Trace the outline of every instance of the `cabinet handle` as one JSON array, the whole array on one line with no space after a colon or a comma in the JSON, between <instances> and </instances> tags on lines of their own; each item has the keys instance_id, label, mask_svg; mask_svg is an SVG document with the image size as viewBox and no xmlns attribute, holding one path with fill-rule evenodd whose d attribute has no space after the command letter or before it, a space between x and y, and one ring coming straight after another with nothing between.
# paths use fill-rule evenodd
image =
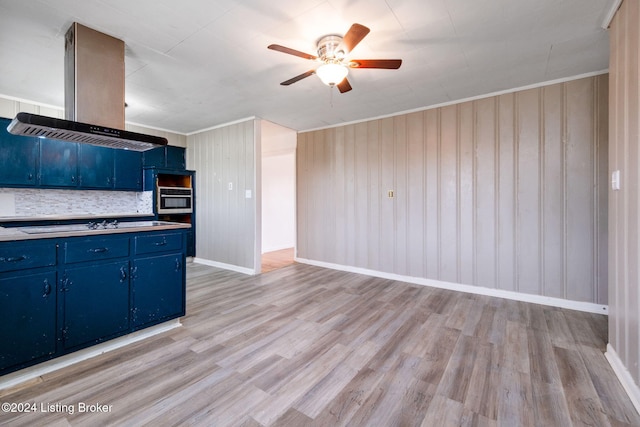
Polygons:
<instances>
[{"instance_id":1,"label":"cabinet handle","mask_svg":"<svg viewBox=\"0 0 640 427\"><path fill-rule=\"evenodd\" d=\"M138 270L137 266L134 266L131 271L131 277L134 281L137 277L137 270Z\"/></svg>"},{"instance_id":2,"label":"cabinet handle","mask_svg":"<svg viewBox=\"0 0 640 427\"><path fill-rule=\"evenodd\" d=\"M28 174L28 179L29 181L33 180L33 174L31 173Z\"/></svg>"},{"instance_id":3,"label":"cabinet handle","mask_svg":"<svg viewBox=\"0 0 640 427\"><path fill-rule=\"evenodd\" d=\"M180 271L181 267L181 261L178 259L176 259L175 262L175 269L176 271Z\"/></svg>"},{"instance_id":4,"label":"cabinet handle","mask_svg":"<svg viewBox=\"0 0 640 427\"><path fill-rule=\"evenodd\" d=\"M22 261L27 259L27 257L23 255L24 256L10 257L6 257L8 258L2 257L0 257L0 261L5 262L17 262Z\"/></svg>"},{"instance_id":5,"label":"cabinet handle","mask_svg":"<svg viewBox=\"0 0 640 427\"><path fill-rule=\"evenodd\" d=\"M167 245L167 242L165 238L162 238L164 239L160 242L154 242L154 245L157 246L163 246Z\"/></svg>"},{"instance_id":6,"label":"cabinet handle","mask_svg":"<svg viewBox=\"0 0 640 427\"><path fill-rule=\"evenodd\" d=\"M125 266L122 266L120 269L120 280L121 282L125 282L127 278L127 272Z\"/></svg>"},{"instance_id":7,"label":"cabinet handle","mask_svg":"<svg viewBox=\"0 0 640 427\"><path fill-rule=\"evenodd\" d=\"M88 249L88 252L93 253L103 253L108 251L108 248L104 247L100 248L94 248Z\"/></svg>"},{"instance_id":8,"label":"cabinet handle","mask_svg":"<svg viewBox=\"0 0 640 427\"><path fill-rule=\"evenodd\" d=\"M46 278L44 281L43 293L43 297L47 297L51 292L51 286Z\"/></svg>"},{"instance_id":9,"label":"cabinet handle","mask_svg":"<svg viewBox=\"0 0 640 427\"><path fill-rule=\"evenodd\" d=\"M74 183L76 182L76 177L74 176L71 177L71 182Z\"/></svg>"}]
</instances>

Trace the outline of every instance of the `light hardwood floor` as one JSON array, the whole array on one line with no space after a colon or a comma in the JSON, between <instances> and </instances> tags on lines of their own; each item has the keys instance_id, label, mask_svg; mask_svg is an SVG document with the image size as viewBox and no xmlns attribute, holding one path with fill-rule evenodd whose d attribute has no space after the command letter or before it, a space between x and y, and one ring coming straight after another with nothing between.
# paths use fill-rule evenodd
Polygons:
<instances>
[{"instance_id":1,"label":"light hardwood floor","mask_svg":"<svg viewBox=\"0 0 640 427\"><path fill-rule=\"evenodd\" d=\"M46 375L28 386L1 392L0 402L74 405L76 413L32 413L17 415L0 412L0 423L15 426L54 425L108 425L297 426L579 426L640 425L640 419L603 355L607 338L607 320L604 316L419 286L298 264L253 277L194 264L188 267L187 312L183 327ZM80 403L110 405L109 413L78 413Z\"/></svg>"},{"instance_id":2,"label":"light hardwood floor","mask_svg":"<svg viewBox=\"0 0 640 427\"><path fill-rule=\"evenodd\" d=\"M289 248L280 250L269 252L262 254L261 271L263 273L269 272L277 269L285 267L294 263L294 248Z\"/></svg>"}]
</instances>

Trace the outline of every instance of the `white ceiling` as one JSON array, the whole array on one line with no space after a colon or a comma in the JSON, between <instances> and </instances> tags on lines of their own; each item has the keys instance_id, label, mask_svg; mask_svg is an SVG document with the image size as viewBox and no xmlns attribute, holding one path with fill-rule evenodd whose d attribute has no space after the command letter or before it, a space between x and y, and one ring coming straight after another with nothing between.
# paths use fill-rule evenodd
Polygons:
<instances>
[{"instance_id":1,"label":"white ceiling","mask_svg":"<svg viewBox=\"0 0 640 427\"><path fill-rule=\"evenodd\" d=\"M608 69L608 33L600 27L612 0L190 0L0 0L0 94L60 107L64 106L64 33L74 21L123 40L126 45L126 121L186 133L253 116L260 117L298 131L374 117L581 74ZM352 70L348 78L354 90L343 94L322 84L315 75L287 87L279 83L315 67L314 62L266 49L272 42L313 54L318 37L328 34L344 34L354 21L369 27L372 32L352 51L351 58L403 58L400 70Z\"/></svg>"}]
</instances>

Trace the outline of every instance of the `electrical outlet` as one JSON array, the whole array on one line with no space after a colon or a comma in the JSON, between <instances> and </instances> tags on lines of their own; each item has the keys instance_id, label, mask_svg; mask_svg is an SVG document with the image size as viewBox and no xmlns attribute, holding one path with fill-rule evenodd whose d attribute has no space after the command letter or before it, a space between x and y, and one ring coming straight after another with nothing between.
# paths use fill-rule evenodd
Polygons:
<instances>
[{"instance_id":1,"label":"electrical outlet","mask_svg":"<svg viewBox=\"0 0 640 427\"><path fill-rule=\"evenodd\" d=\"M389 190L388 193L388 198L394 198L394 192L393 190Z\"/></svg>"},{"instance_id":2,"label":"electrical outlet","mask_svg":"<svg viewBox=\"0 0 640 427\"><path fill-rule=\"evenodd\" d=\"M234 183L230 182L228 184L228 190L233 190L233 184Z\"/></svg>"}]
</instances>

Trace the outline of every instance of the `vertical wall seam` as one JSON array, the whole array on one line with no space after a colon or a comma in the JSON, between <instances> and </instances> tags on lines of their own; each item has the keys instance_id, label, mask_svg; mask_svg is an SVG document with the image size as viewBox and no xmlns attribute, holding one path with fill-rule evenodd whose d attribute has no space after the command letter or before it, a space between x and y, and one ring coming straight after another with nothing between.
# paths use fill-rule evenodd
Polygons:
<instances>
[{"instance_id":1,"label":"vertical wall seam","mask_svg":"<svg viewBox=\"0 0 640 427\"><path fill-rule=\"evenodd\" d=\"M461 225L462 221L461 202L462 199L461 194L462 191L461 186L461 155L461 129L462 125L461 114L461 104L457 104L456 107L456 187L456 280L459 284L462 276L461 269L461 261L462 255L461 240Z\"/></svg>"},{"instance_id":2,"label":"vertical wall seam","mask_svg":"<svg viewBox=\"0 0 640 427\"><path fill-rule=\"evenodd\" d=\"M568 137L567 132L568 127L567 120L567 84L562 82L561 101L561 111L562 117L561 122L562 148L561 152L562 158L562 192L563 196L562 215L562 258L562 271L563 293L563 298L566 298L568 293L568 271L567 267L568 251L568 231L567 184L567 172L568 168L567 161Z\"/></svg>"},{"instance_id":3,"label":"vertical wall seam","mask_svg":"<svg viewBox=\"0 0 640 427\"><path fill-rule=\"evenodd\" d=\"M441 229L442 225L442 190L441 192L442 178L441 176L442 172L441 158L442 144L442 109L438 107L436 121L437 128L436 132L437 138L437 163L437 210L437 245L438 249L437 254L437 262L438 268L437 275L437 279L442 278L442 233Z\"/></svg>"},{"instance_id":4,"label":"vertical wall seam","mask_svg":"<svg viewBox=\"0 0 640 427\"><path fill-rule=\"evenodd\" d=\"M494 237L494 250L495 256L494 263L495 285L497 289L502 289L500 270L500 261L501 257L500 244L500 203L501 199L500 186L500 152L501 148L500 113L500 97L496 96L494 99L494 181Z\"/></svg>"},{"instance_id":5,"label":"vertical wall seam","mask_svg":"<svg viewBox=\"0 0 640 427\"><path fill-rule=\"evenodd\" d=\"M599 169L598 155L599 137L599 105L598 101L599 89L599 82L597 78L592 78L592 114L593 128L592 133L593 139L590 146L590 151L593 168L592 185L593 183L592 194L592 206L593 212L591 216L592 223L593 243L592 253L593 267L593 282L591 288L591 301L599 302L598 296L600 267L599 266L599 235L598 231L599 217L599 187L598 183Z\"/></svg>"},{"instance_id":6,"label":"vertical wall seam","mask_svg":"<svg viewBox=\"0 0 640 427\"><path fill-rule=\"evenodd\" d=\"M472 187L472 210L473 214L472 221L472 230L471 234L472 242L472 284L477 287L478 283L477 253L478 247L477 224L478 211L477 188L478 179L477 150L478 141L477 128L477 101L473 101L471 104L472 108L472 174L473 178Z\"/></svg>"},{"instance_id":7,"label":"vertical wall seam","mask_svg":"<svg viewBox=\"0 0 640 427\"><path fill-rule=\"evenodd\" d=\"M539 178L538 201L539 206L538 217L539 226L538 235L539 242L538 253L539 277L538 289L541 295L546 295L546 268L544 252L545 244L545 229L546 225L545 218L545 146L546 142L544 105L545 101L545 88L538 88L538 110L539 118L538 122L539 146Z\"/></svg>"},{"instance_id":8,"label":"vertical wall seam","mask_svg":"<svg viewBox=\"0 0 640 427\"><path fill-rule=\"evenodd\" d=\"M513 234L514 238L513 242L514 250L513 249L514 256L513 260L514 266L513 272L514 280L514 290L518 292L520 288L519 265L519 234L518 230L519 224L519 202L518 198L519 178L519 145L520 141L519 134L519 122L518 93L514 93L512 101L513 105L512 123L513 121L513 151L514 149L513 158L514 179L513 192L513 205L514 211Z\"/></svg>"},{"instance_id":9,"label":"vertical wall seam","mask_svg":"<svg viewBox=\"0 0 640 427\"><path fill-rule=\"evenodd\" d=\"M429 273L428 265L429 261L428 243L431 237L429 234L429 228L428 224L430 219L428 215L428 194L429 188L427 175L428 163L428 137L427 139L428 129L427 111L423 111L421 114L422 126L422 145L423 149L422 154L422 162L423 204L422 210L423 232L424 234L422 242L423 250L423 267L422 269L424 277L428 277Z\"/></svg>"}]
</instances>

